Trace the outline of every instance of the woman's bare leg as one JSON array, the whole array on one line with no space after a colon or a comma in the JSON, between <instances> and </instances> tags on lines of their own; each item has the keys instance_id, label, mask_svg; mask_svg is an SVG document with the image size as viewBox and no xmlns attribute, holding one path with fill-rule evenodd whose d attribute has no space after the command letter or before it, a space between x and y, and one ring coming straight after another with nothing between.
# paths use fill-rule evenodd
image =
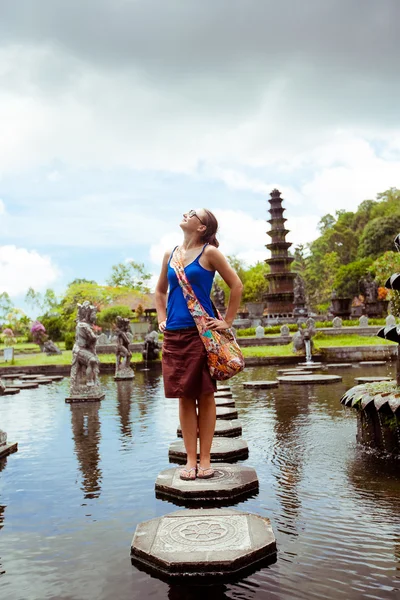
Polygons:
<instances>
[{"instance_id":1,"label":"woman's bare leg","mask_svg":"<svg viewBox=\"0 0 400 600\"><path fill-rule=\"evenodd\" d=\"M186 468L189 469L197 465L197 437L198 425L196 407L196 400L193 398L179 398L179 416L183 439L187 455L187 459Z\"/></svg>"},{"instance_id":2,"label":"woman's bare leg","mask_svg":"<svg viewBox=\"0 0 400 600\"><path fill-rule=\"evenodd\" d=\"M198 416L200 445L200 457L199 466L207 470L210 466L210 451L215 429L216 417L216 408L214 396L214 393L201 395L198 402Z\"/></svg>"}]
</instances>

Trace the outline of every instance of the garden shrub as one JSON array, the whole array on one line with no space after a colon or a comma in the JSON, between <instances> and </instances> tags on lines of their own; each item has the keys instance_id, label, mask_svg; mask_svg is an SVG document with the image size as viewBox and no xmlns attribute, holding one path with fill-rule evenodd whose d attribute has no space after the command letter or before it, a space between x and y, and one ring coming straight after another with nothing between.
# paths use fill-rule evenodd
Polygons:
<instances>
[{"instance_id":1,"label":"garden shrub","mask_svg":"<svg viewBox=\"0 0 400 600\"><path fill-rule=\"evenodd\" d=\"M75 340L75 333L67 332L64 337L65 345L65 349L68 350L72 350Z\"/></svg>"}]
</instances>

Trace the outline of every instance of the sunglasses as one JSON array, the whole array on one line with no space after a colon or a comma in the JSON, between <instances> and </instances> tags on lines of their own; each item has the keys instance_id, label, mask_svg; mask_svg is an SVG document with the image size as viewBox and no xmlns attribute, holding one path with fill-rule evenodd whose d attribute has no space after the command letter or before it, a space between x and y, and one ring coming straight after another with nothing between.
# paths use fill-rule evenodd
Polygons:
<instances>
[{"instance_id":1,"label":"sunglasses","mask_svg":"<svg viewBox=\"0 0 400 600\"><path fill-rule=\"evenodd\" d=\"M203 222L197 214L195 210L191 209L187 214L188 218L191 218L195 216L200 222L202 224L206 226L206 223Z\"/></svg>"}]
</instances>

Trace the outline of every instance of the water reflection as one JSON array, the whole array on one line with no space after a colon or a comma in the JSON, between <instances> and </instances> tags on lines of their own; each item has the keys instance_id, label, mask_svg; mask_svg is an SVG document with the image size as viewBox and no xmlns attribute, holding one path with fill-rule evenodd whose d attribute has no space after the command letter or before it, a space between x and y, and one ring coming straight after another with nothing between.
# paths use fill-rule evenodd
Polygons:
<instances>
[{"instance_id":1,"label":"water reflection","mask_svg":"<svg viewBox=\"0 0 400 600\"><path fill-rule=\"evenodd\" d=\"M71 411L72 431L75 449L75 453L79 462L79 467L83 477L82 488L85 499L91 499L100 497L101 488L100 485L102 473L99 467L100 458L99 449L100 435L99 402L88 402L80 404L71 404Z\"/></svg>"},{"instance_id":2,"label":"water reflection","mask_svg":"<svg viewBox=\"0 0 400 600\"><path fill-rule=\"evenodd\" d=\"M275 440L272 462L276 467L274 474L277 484L277 492L282 508L280 519L280 530L290 535L297 536L299 532L296 522L300 513L301 503L298 488L301 481L305 449L304 436L301 430L307 422L309 413L310 395L311 390L307 387L300 386L296 390L296 394L292 394L289 404L284 397L286 389L282 388L274 394L275 422L274 428Z\"/></svg>"},{"instance_id":3,"label":"water reflection","mask_svg":"<svg viewBox=\"0 0 400 600\"><path fill-rule=\"evenodd\" d=\"M123 437L132 438L132 430L130 418L132 396L135 384L134 380L117 381L117 408L120 419L120 430Z\"/></svg>"}]
</instances>

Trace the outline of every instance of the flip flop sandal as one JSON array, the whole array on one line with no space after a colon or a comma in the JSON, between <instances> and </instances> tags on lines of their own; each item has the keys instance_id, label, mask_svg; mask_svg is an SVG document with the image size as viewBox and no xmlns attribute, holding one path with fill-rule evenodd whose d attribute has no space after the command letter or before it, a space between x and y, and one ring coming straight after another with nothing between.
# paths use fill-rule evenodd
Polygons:
<instances>
[{"instance_id":1,"label":"flip flop sandal","mask_svg":"<svg viewBox=\"0 0 400 600\"><path fill-rule=\"evenodd\" d=\"M210 467L208 468L203 468L199 466L197 468L197 478L200 479L208 479L213 477L215 473L214 469ZM206 472L210 472L206 474L205 475ZM199 473L202 472L203 474Z\"/></svg>"},{"instance_id":2,"label":"flip flop sandal","mask_svg":"<svg viewBox=\"0 0 400 600\"><path fill-rule=\"evenodd\" d=\"M180 478L183 480L194 480L196 479L196 475L197 467L193 467L189 469L184 468L180 470Z\"/></svg>"}]
</instances>

